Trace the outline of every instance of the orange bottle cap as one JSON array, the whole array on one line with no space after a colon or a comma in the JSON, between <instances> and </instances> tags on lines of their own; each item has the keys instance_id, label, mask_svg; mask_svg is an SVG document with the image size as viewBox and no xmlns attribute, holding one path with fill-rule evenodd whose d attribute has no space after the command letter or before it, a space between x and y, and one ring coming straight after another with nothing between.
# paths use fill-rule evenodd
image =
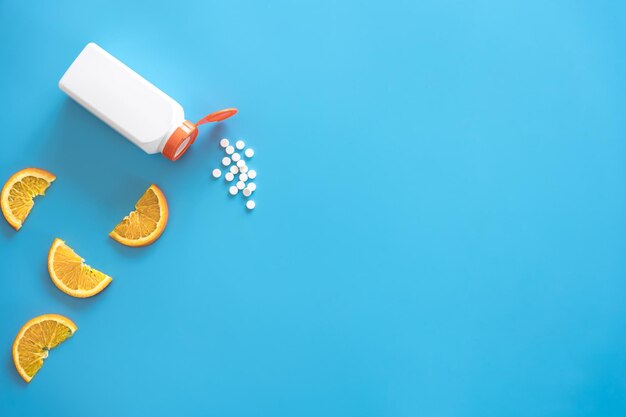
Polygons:
<instances>
[{"instance_id":1,"label":"orange bottle cap","mask_svg":"<svg viewBox=\"0 0 626 417\"><path fill-rule=\"evenodd\" d=\"M195 124L187 120L184 121L172 134L168 139L161 153L170 160L175 161L181 157L193 143L198 135L198 126L208 123L222 121L236 114L238 110L234 108L229 108L217 111L210 114L201 119Z\"/></svg>"}]
</instances>

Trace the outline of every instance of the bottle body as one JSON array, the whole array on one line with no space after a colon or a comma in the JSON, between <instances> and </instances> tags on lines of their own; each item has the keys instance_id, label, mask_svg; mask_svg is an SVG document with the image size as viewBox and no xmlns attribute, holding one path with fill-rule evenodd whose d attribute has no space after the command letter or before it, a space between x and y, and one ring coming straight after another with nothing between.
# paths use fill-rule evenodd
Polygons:
<instances>
[{"instance_id":1,"label":"bottle body","mask_svg":"<svg viewBox=\"0 0 626 417\"><path fill-rule=\"evenodd\" d=\"M182 106L127 66L94 43L89 43L70 66L59 82L60 89L122 135L149 154L162 152L168 140L185 120Z\"/></svg>"}]
</instances>

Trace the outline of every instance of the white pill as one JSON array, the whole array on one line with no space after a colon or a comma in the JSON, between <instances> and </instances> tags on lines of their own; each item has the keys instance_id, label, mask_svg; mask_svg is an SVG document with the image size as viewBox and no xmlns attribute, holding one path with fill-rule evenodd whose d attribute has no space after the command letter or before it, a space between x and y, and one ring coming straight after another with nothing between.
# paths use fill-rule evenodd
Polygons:
<instances>
[{"instance_id":1,"label":"white pill","mask_svg":"<svg viewBox=\"0 0 626 417\"><path fill-rule=\"evenodd\" d=\"M229 189L229 193L234 196L235 195L239 192L238 191L237 187L233 186L232 185Z\"/></svg>"},{"instance_id":2,"label":"white pill","mask_svg":"<svg viewBox=\"0 0 626 417\"><path fill-rule=\"evenodd\" d=\"M232 155L234 152L234 147L231 145L230 145L225 148L225 152L229 155Z\"/></svg>"},{"instance_id":3,"label":"white pill","mask_svg":"<svg viewBox=\"0 0 626 417\"><path fill-rule=\"evenodd\" d=\"M225 166L229 166L231 163L231 159L228 157L224 157L222 160L222 164Z\"/></svg>"},{"instance_id":4,"label":"white pill","mask_svg":"<svg viewBox=\"0 0 626 417\"><path fill-rule=\"evenodd\" d=\"M244 149L245 145L245 142L242 140L238 140L235 145L238 150L240 150Z\"/></svg>"},{"instance_id":5,"label":"white pill","mask_svg":"<svg viewBox=\"0 0 626 417\"><path fill-rule=\"evenodd\" d=\"M226 138L224 138L220 140L220 145L222 148L226 148L229 144L229 140Z\"/></svg>"},{"instance_id":6,"label":"white pill","mask_svg":"<svg viewBox=\"0 0 626 417\"><path fill-rule=\"evenodd\" d=\"M252 193L252 191L248 188L244 188L242 192L245 197L249 197Z\"/></svg>"},{"instance_id":7,"label":"white pill","mask_svg":"<svg viewBox=\"0 0 626 417\"><path fill-rule=\"evenodd\" d=\"M222 172L221 170L216 168L212 172L213 177L215 178L219 178L221 176Z\"/></svg>"},{"instance_id":8,"label":"white pill","mask_svg":"<svg viewBox=\"0 0 626 417\"><path fill-rule=\"evenodd\" d=\"M250 190L250 191L254 192L256 189L257 188L255 183L252 182L247 185L248 190L249 188Z\"/></svg>"},{"instance_id":9,"label":"white pill","mask_svg":"<svg viewBox=\"0 0 626 417\"><path fill-rule=\"evenodd\" d=\"M237 161L236 165L238 166L236 167L242 168L240 167L246 166L246 164L244 160L240 160L238 161Z\"/></svg>"},{"instance_id":10,"label":"white pill","mask_svg":"<svg viewBox=\"0 0 626 417\"><path fill-rule=\"evenodd\" d=\"M239 170L237 166L234 165L230 167L230 172L234 175L238 174L239 172Z\"/></svg>"},{"instance_id":11,"label":"white pill","mask_svg":"<svg viewBox=\"0 0 626 417\"><path fill-rule=\"evenodd\" d=\"M249 170L248 175L249 178L252 179L256 178L257 173L256 172L255 170Z\"/></svg>"},{"instance_id":12,"label":"white pill","mask_svg":"<svg viewBox=\"0 0 626 417\"><path fill-rule=\"evenodd\" d=\"M229 181L233 181L234 177L234 175L230 172L229 172L225 174L225 180L231 182Z\"/></svg>"},{"instance_id":13,"label":"white pill","mask_svg":"<svg viewBox=\"0 0 626 417\"><path fill-rule=\"evenodd\" d=\"M248 200L246 203L246 207L250 210L254 209L256 204L255 203L253 200Z\"/></svg>"},{"instance_id":14,"label":"white pill","mask_svg":"<svg viewBox=\"0 0 626 417\"><path fill-rule=\"evenodd\" d=\"M247 148L244 153L247 158L252 158L254 155L254 150L251 148Z\"/></svg>"},{"instance_id":15,"label":"white pill","mask_svg":"<svg viewBox=\"0 0 626 417\"><path fill-rule=\"evenodd\" d=\"M242 173L246 173L248 172L248 168L247 165L245 165L241 167L240 166L239 171Z\"/></svg>"},{"instance_id":16,"label":"white pill","mask_svg":"<svg viewBox=\"0 0 626 417\"><path fill-rule=\"evenodd\" d=\"M236 188L240 190L243 190L245 187L245 183L242 181L238 181L236 184Z\"/></svg>"},{"instance_id":17,"label":"white pill","mask_svg":"<svg viewBox=\"0 0 626 417\"><path fill-rule=\"evenodd\" d=\"M239 180L245 182L249 179L248 178L247 174L243 173L242 172L239 176ZM221 175L221 172L220 173Z\"/></svg>"},{"instance_id":18,"label":"white pill","mask_svg":"<svg viewBox=\"0 0 626 417\"><path fill-rule=\"evenodd\" d=\"M231 157L233 161L237 162L238 161L241 159L241 155L240 154L235 152L236 153L233 153Z\"/></svg>"}]
</instances>

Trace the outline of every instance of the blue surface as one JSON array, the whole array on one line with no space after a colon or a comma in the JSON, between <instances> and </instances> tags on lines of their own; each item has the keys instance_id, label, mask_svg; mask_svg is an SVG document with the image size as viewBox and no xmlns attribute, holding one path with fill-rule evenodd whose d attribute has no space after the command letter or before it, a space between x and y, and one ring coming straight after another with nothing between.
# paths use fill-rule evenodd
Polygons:
<instances>
[{"instance_id":1,"label":"blue surface","mask_svg":"<svg viewBox=\"0 0 626 417\"><path fill-rule=\"evenodd\" d=\"M0 183L26 165L51 169L59 177L17 234L0 220L0 416L77 417L124 416L399 416L626 416L626 4L612 1L421 1L137 2L0 2L0 126ZM241 113L221 126L203 130L192 150L176 163L144 154L63 95L56 82L87 42L95 41L179 101L192 121L217 108L236 105ZM22 382L13 368L10 349L17 330L30 318L50 311L70 316L80 328L76 336L54 351L30 386ZM46 252L55 237L63 238L93 265L115 277L110 287L93 299L76 300L55 289L46 272ZM106 235L152 182L161 185L170 203L170 222L161 240L141 250L121 247ZM259 171L256 211L247 214L241 198L229 198L224 183L209 176L221 158L217 140L243 138L258 151L251 165Z\"/></svg>"}]
</instances>

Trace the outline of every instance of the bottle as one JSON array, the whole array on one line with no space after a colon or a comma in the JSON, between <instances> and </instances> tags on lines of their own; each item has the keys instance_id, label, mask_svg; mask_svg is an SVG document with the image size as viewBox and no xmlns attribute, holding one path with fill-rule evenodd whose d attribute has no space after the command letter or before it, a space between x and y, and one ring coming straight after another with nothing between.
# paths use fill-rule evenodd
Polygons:
<instances>
[{"instance_id":1,"label":"bottle","mask_svg":"<svg viewBox=\"0 0 626 417\"><path fill-rule=\"evenodd\" d=\"M89 43L81 52L67 70L59 82L60 89L122 135L149 154L160 152L169 159L175 161L183 155L198 135L198 126L206 123L222 121L236 114L238 109L232 108L225 109L209 114L196 123L186 120L182 106L120 61L94 43Z\"/></svg>"}]
</instances>

